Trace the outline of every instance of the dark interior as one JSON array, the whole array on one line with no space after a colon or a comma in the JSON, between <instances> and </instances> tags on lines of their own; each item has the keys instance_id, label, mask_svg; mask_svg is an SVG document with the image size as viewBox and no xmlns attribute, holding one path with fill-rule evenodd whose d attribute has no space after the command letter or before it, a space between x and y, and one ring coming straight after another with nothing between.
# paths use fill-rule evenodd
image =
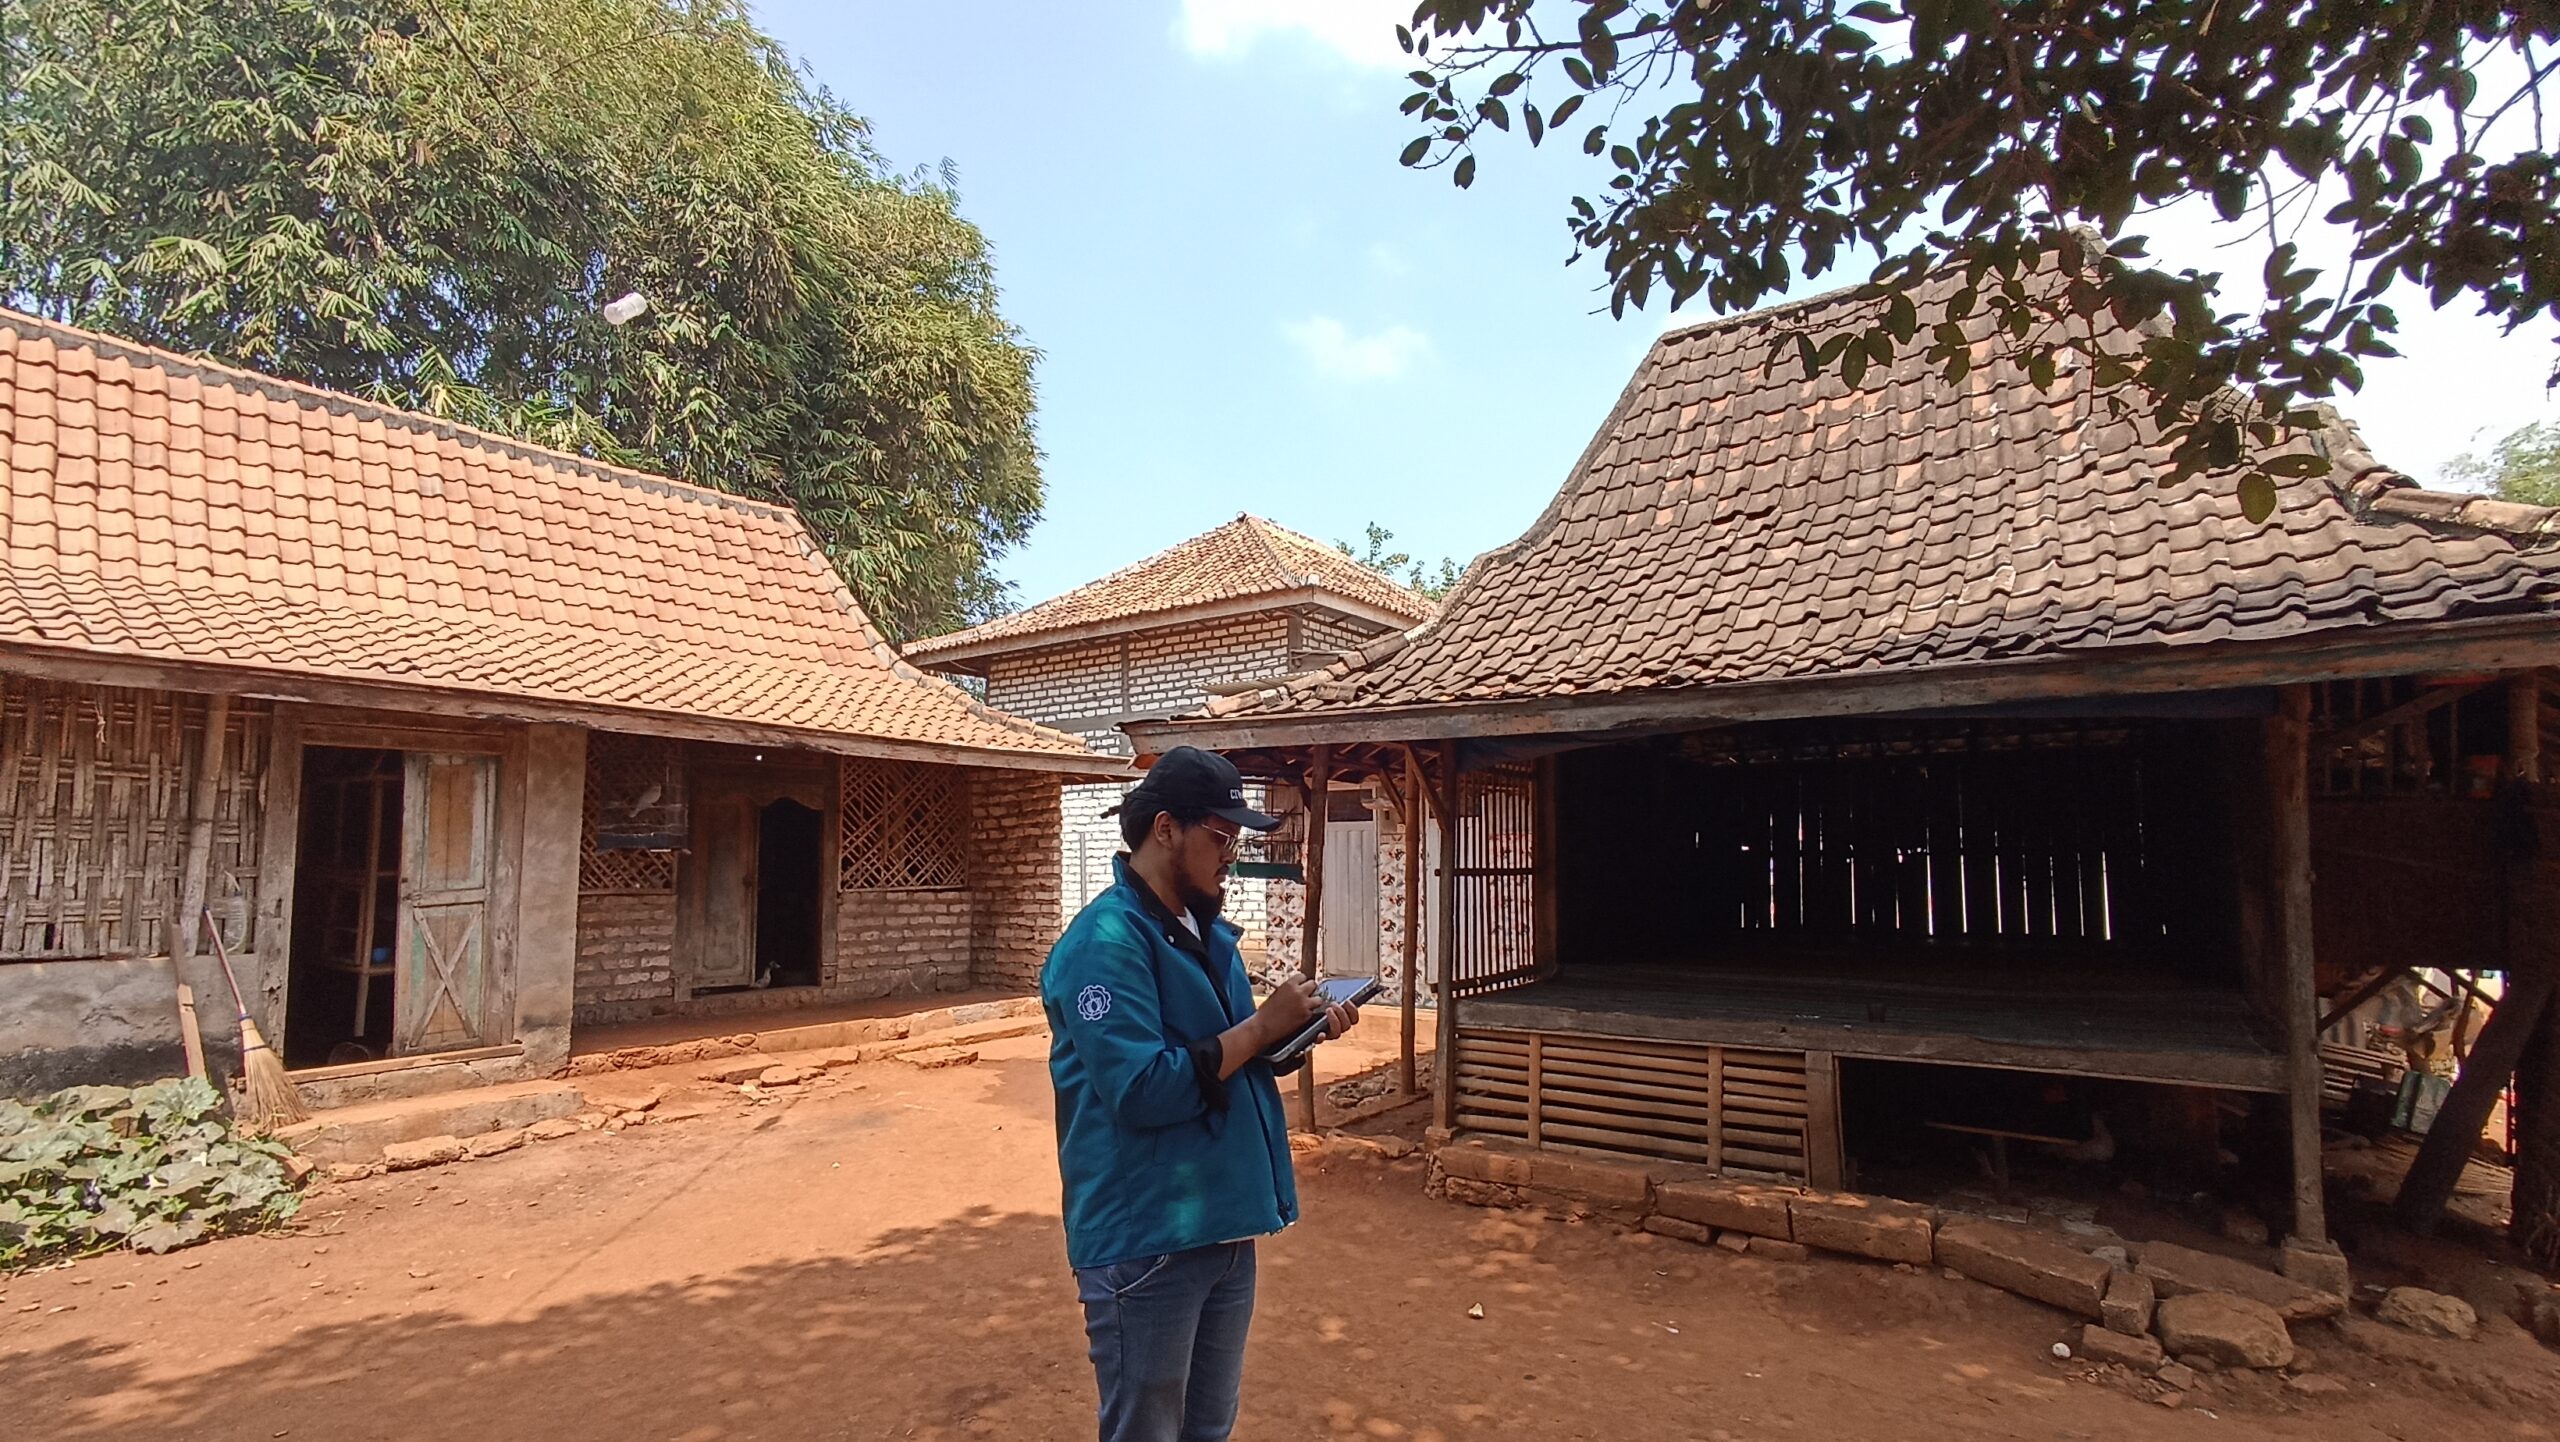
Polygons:
<instances>
[{"instance_id":1,"label":"dark interior","mask_svg":"<svg viewBox=\"0 0 2560 1442\"><path fill-rule=\"evenodd\" d=\"M1832 975L1878 967L1907 980L2048 983L2071 976L2239 991L2243 976L2235 894L2232 787L2224 781L2232 730L2207 721L1774 723L1568 752L1557 764L1557 949L1562 976L1621 967Z\"/></svg>"},{"instance_id":2,"label":"dark interior","mask_svg":"<svg viewBox=\"0 0 2560 1442\"><path fill-rule=\"evenodd\" d=\"M820 983L820 947L822 864L822 814L787 798L764 806L758 816L755 959L760 986L814 986Z\"/></svg>"},{"instance_id":3,"label":"dark interior","mask_svg":"<svg viewBox=\"0 0 2560 1442\"><path fill-rule=\"evenodd\" d=\"M300 830L283 1054L288 1067L312 1067L382 1059L390 1054L394 1013L394 968L398 919L404 759L397 751L313 746L304 748Z\"/></svg>"}]
</instances>

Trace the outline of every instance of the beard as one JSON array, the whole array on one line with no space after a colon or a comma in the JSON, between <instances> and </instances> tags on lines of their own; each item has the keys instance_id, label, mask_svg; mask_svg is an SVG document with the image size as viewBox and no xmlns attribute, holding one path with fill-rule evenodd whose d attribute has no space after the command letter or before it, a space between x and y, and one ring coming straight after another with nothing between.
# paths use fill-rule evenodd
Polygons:
<instances>
[{"instance_id":1,"label":"beard","mask_svg":"<svg viewBox=\"0 0 2560 1442\"><path fill-rule=\"evenodd\" d=\"M1180 899L1183 907L1205 919L1214 919L1222 913L1225 894L1226 873L1222 867L1215 881L1204 891L1187 878L1178 879L1178 885L1183 894Z\"/></svg>"}]
</instances>

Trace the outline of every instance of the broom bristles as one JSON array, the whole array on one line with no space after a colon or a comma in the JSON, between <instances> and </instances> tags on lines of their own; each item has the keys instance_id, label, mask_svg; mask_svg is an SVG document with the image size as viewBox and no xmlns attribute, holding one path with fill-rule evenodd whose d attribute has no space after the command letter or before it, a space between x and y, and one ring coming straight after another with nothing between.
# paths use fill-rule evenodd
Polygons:
<instances>
[{"instance_id":1,"label":"broom bristles","mask_svg":"<svg viewBox=\"0 0 2560 1442\"><path fill-rule=\"evenodd\" d=\"M243 1068L241 1108L244 1120L252 1130L270 1131L309 1119L276 1053L269 1047L253 1021L244 1014L239 1017Z\"/></svg>"}]
</instances>

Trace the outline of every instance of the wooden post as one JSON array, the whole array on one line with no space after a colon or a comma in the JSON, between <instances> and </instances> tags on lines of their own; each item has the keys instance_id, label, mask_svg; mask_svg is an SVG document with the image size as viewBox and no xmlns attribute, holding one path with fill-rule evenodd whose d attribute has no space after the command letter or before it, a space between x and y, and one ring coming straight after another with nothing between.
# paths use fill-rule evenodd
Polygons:
<instances>
[{"instance_id":1,"label":"wooden post","mask_svg":"<svg viewBox=\"0 0 2560 1442\"><path fill-rule=\"evenodd\" d=\"M2312 883L2309 826L2309 725L2311 694L2307 686L2295 685L2284 690L2279 712L2266 723L2264 757L2270 814L2268 854L2272 870L2270 931L2276 965L2269 992L2280 1007L2286 1047L2295 1199L2294 1240L2313 1245L2326 1243L2320 1110L2322 1077L2318 1051L2318 1016L2312 944Z\"/></svg>"},{"instance_id":2,"label":"wooden post","mask_svg":"<svg viewBox=\"0 0 2560 1442\"><path fill-rule=\"evenodd\" d=\"M1421 886L1421 856L1425 846L1424 815L1424 789L1420 766L1409 745L1404 748L1405 767L1404 842L1404 921L1402 939L1402 985L1400 989L1400 1078L1402 1095L1413 1096L1417 1089L1416 1031L1418 995L1422 980L1417 960L1421 953L1419 931L1422 923Z\"/></svg>"},{"instance_id":3,"label":"wooden post","mask_svg":"<svg viewBox=\"0 0 2560 1442\"><path fill-rule=\"evenodd\" d=\"M1302 918L1300 969L1302 976L1312 980L1318 976L1324 851L1329 809L1331 750L1327 745L1314 746L1307 778L1307 829L1302 861L1304 914ZM1301 1127L1312 1132L1317 1124L1314 1053L1310 1051L1298 1069L1297 1086Z\"/></svg>"},{"instance_id":4,"label":"wooden post","mask_svg":"<svg viewBox=\"0 0 2560 1442\"><path fill-rule=\"evenodd\" d=\"M1439 963L1439 979L1436 997L1435 1124L1444 1134L1455 1129L1455 1078L1458 1056L1453 982L1457 968L1455 874L1458 858L1458 742L1450 740L1441 743L1442 786L1437 806L1441 846L1435 925Z\"/></svg>"},{"instance_id":5,"label":"wooden post","mask_svg":"<svg viewBox=\"0 0 2560 1442\"><path fill-rule=\"evenodd\" d=\"M2531 670L2512 672L2508 679L2509 774L2512 778L2527 782L2540 781L2540 763L2539 672Z\"/></svg>"},{"instance_id":6,"label":"wooden post","mask_svg":"<svg viewBox=\"0 0 2560 1442\"><path fill-rule=\"evenodd\" d=\"M185 965L199 954L203 912L207 896L210 855L226 743L230 697L216 693L205 700L204 733L197 756L197 770L192 791L177 928L170 935L171 966L179 982L186 982Z\"/></svg>"},{"instance_id":7,"label":"wooden post","mask_svg":"<svg viewBox=\"0 0 2560 1442\"><path fill-rule=\"evenodd\" d=\"M177 988L180 1037L189 1076L202 1080L209 1079L193 988L182 980Z\"/></svg>"}]
</instances>

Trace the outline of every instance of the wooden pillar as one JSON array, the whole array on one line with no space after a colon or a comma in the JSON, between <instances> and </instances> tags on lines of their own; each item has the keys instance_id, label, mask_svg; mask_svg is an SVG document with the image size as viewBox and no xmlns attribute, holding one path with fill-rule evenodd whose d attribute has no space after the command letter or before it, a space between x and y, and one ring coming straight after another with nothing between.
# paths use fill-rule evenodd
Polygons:
<instances>
[{"instance_id":1,"label":"wooden pillar","mask_svg":"<svg viewBox=\"0 0 2560 1442\"><path fill-rule=\"evenodd\" d=\"M2268 990L2280 1008L2286 1052L2295 1201L2294 1239L2307 1245L2327 1242L2320 1123L2321 1069L2318 1052L2318 1017L2312 942L2312 882L2309 825L2309 687L2298 685L2285 688L2278 713L2266 722L2264 760L2269 807L2270 927L2275 975Z\"/></svg>"},{"instance_id":2,"label":"wooden pillar","mask_svg":"<svg viewBox=\"0 0 2560 1442\"><path fill-rule=\"evenodd\" d=\"M1303 914L1300 953L1301 976L1312 979L1319 975L1318 959L1321 931L1323 869L1331 773L1331 751L1327 745L1314 746L1307 777L1307 828L1302 860ZM1309 1052L1297 1071L1298 1125L1312 1132L1316 1124L1315 1052Z\"/></svg>"},{"instance_id":3,"label":"wooden pillar","mask_svg":"<svg viewBox=\"0 0 2560 1442\"><path fill-rule=\"evenodd\" d=\"M2539 672L2527 670L2513 673L2508 677L2508 748L2509 774L2514 779L2530 782L2540 781L2540 761Z\"/></svg>"},{"instance_id":4,"label":"wooden pillar","mask_svg":"<svg viewBox=\"0 0 2560 1442\"><path fill-rule=\"evenodd\" d=\"M1442 784L1436 807L1440 833L1440 862L1436 896L1436 934L1439 964L1439 978L1436 1001L1436 1039L1434 1124L1445 1133L1455 1129L1455 1078L1458 1056L1453 983L1457 969L1455 871L1458 861L1457 815L1459 786L1457 741L1451 740L1441 743Z\"/></svg>"},{"instance_id":5,"label":"wooden pillar","mask_svg":"<svg viewBox=\"0 0 2560 1442\"><path fill-rule=\"evenodd\" d=\"M176 927L169 938L173 969L182 983L187 979L186 964L194 960L203 944L201 922L209 885L210 854L227 739L230 698L222 693L207 697L204 712L204 733L199 745L183 864L185 868Z\"/></svg>"},{"instance_id":6,"label":"wooden pillar","mask_svg":"<svg viewBox=\"0 0 2560 1442\"><path fill-rule=\"evenodd\" d=\"M1419 932L1423 915L1421 900L1421 858L1425 845L1425 793L1420 766L1409 745L1404 748L1404 881L1402 942L1402 985L1400 989L1400 1078L1402 1095L1413 1096L1417 1089L1416 1033L1418 992L1422 983L1418 961L1421 951Z\"/></svg>"}]
</instances>

